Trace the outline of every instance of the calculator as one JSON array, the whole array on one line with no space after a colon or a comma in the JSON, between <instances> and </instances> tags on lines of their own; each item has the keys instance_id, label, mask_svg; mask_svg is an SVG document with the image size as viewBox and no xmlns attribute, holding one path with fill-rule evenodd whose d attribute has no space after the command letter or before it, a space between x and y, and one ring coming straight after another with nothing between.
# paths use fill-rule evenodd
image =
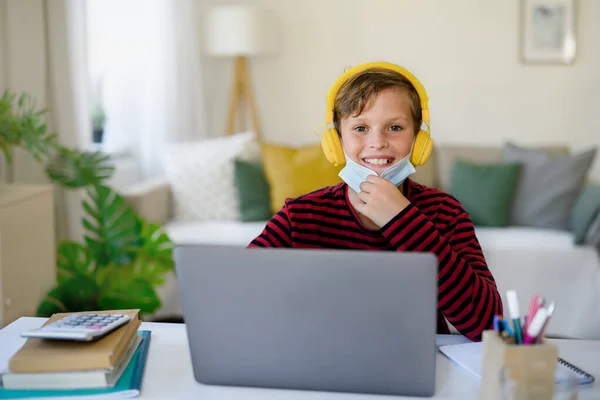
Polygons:
<instances>
[{"instance_id":1,"label":"calculator","mask_svg":"<svg viewBox=\"0 0 600 400\"><path fill-rule=\"evenodd\" d=\"M30 330L21 332L21 337L61 340L90 341L99 339L130 321L132 316L121 314L107 314L79 313L69 315L40 328Z\"/></svg>"}]
</instances>

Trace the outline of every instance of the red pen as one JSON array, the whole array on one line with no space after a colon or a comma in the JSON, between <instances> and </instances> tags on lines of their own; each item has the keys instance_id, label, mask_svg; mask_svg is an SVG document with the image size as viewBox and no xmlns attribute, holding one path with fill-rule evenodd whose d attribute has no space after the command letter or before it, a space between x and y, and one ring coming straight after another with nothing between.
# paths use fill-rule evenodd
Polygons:
<instances>
[{"instance_id":1,"label":"red pen","mask_svg":"<svg viewBox=\"0 0 600 400\"><path fill-rule=\"evenodd\" d=\"M544 301L543 297L537 295L533 295L532 298L529 309L529 311L526 317L524 325L524 329L526 329L539 309L539 308L544 306Z\"/></svg>"},{"instance_id":2,"label":"red pen","mask_svg":"<svg viewBox=\"0 0 600 400\"><path fill-rule=\"evenodd\" d=\"M531 299L531 301L529 307L528 313L525 318L524 327L525 330L527 326L527 321L531 321L531 320L537 311L535 308L537 303L538 295L534 294Z\"/></svg>"}]
</instances>

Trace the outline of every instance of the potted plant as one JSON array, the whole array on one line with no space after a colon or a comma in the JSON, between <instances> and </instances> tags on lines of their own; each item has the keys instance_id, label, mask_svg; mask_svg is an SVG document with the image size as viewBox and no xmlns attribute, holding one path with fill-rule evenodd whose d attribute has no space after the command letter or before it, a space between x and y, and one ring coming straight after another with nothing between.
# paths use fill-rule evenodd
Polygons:
<instances>
[{"instance_id":1,"label":"potted plant","mask_svg":"<svg viewBox=\"0 0 600 400\"><path fill-rule=\"evenodd\" d=\"M102 85L101 80L97 85L95 93L92 100L92 108L91 112L93 132L92 135L92 142L97 145L103 144L104 129L106 120L106 116L102 102Z\"/></svg>"},{"instance_id":2,"label":"potted plant","mask_svg":"<svg viewBox=\"0 0 600 400\"><path fill-rule=\"evenodd\" d=\"M142 314L150 314L156 311L161 305L155 289L164 282L167 273L174 270L172 255L173 243L157 224L149 223L138 216L119 193L106 184L114 169L108 156L100 152L82 152L59 145L57 141L58 134L49 132L42 118L46 110L38 110L33 99L26 92L18 96L6 90L0 100L0 147L9 163L12 159L11 150L16 147L26 148L39 162L44 164L46 173L51 180L69 189L85 188L87 195L82 204L86 216L81 220L86 232L82 242L62 241L59 245L57 253L57 284L41 302L37 311L38 316L49 316L53 313L107 309L139 308Z\"/></svg>"},{"instance_id":3,"label":"potted plant","mask_svg":"<svg viewBox=\"0 0 600 400\"><path fill-rule=\"evenodd\" d=\"M98 100L94 102L92 110L92 123L93 131L92 140L94 144L100 144L103 142L104 128L106 117L103 107L100 101Z\"/></svg>"}]
</instances>

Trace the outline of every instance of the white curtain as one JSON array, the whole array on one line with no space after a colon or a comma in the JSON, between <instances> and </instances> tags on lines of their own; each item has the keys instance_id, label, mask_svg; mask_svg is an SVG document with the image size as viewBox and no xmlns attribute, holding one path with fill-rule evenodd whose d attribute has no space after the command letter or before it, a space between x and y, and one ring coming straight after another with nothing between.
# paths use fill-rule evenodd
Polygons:
<instances>
[{"instance_id":1,"label":"white curtain","mask_svg":"<svg viewBox=\"0 0 600 400\"><path fill-rule=\"evenodd\" d=\"M88 60L92 86L100 87L106 115L104 150L110 152L131 151L138 157L142 178L148 178L162 173L160 158L161 149L166 142L192 140L207 136L202 92L198 16L194 0L87 0L88 41L89 45Z\"/></svg>"},{"instance_id":2,"label":"white curtain","mask_svg":"<svg viewBox=\"0 0 600 400\"><path fill-rule=\"evenodd\" d=\"M161 173L160 151L166 141L192 140L206 135L201 78L199 17L193 0L1 0L0 5L0 20L4 28L1 33L0 57L2 77L1 83L14 90L24 90L36 97L38 106L49 108L49 129L60 133L60 140L64 145L84 150L91 148L91 131L90 111L92 90L99 78L103 78L103 96L107 117L105 151L132 150L138 159L145 178ZM58 238L81 238L81 193L62 189L56 184L56 217ZM25 152L16 152L11 175L5 179L16 182L47 182L43 169ZM3 174L9 170L4 165Z\"/></svg>"},{"instance_id":3,"label":"white curtain","mask_svg":"<svg viewBox=\"0 0 600 400\"><path fill-rule=\"evenodd\" d=\"M82 133L88 130L87 104L88 82L85 61L85 38L83 2L76 0L5 0L0 3L2 21L2 50L0 54L2 65L4 85L17 93L25 92L35 97L37 108L45 108L49 111L46 115L49 131L58 132L60 142L70 147L79 148L85 147ZM56 239L79 239L81 235L81 193L62 189L61 185L54 185ZM33 159L27 151L16 149L10 172L7 181L17 183L49 183L41 164Z\"/></svg>"},{"instance_id":4,"label":"white curtain","mask_svg":"<svg viewBox=\"0 0 600 400\"><path fill-rule=\"evenodd\" d=\"M51 116L52 128L60 134L59 141L70 148L89 149L91 126L89 115L89 83L86 60L86 46L85 3L78 0L45 0L47 57L48 99ZM68 238L80 240L83 235L83 228L81 222L83 211L81 204L84 194L84 190L67 190L55 185L58 202L57 224L59 232L66 229Z\"/></svg>"}]
</instances>

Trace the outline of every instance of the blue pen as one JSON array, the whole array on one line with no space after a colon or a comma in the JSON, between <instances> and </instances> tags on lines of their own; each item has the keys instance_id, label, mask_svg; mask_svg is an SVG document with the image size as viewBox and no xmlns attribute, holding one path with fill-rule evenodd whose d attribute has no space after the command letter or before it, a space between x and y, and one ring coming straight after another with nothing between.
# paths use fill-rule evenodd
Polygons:
<instances>
[{"instance_id":1,"label":"blue pen","mask_svg":"<svg viewBox=\"0 0 600 400\"><path fill-rule=\"evenodd\" d=\"M515 290L507 290L507 298L510 317L513 323L515 334L515 344L522 344L523 339L522 334L522 329L521 325L519 308L517 295Z\"/></svg>"},{"instance_id":2,"label":"blue pen","mask_svg":"<svg viewBox=\"0 0 600 400\"><path fill-rule=\"evenodd\" d=\"M508 335L512 337L513 336L513 332L510 327L510 326L507 321L503 319L501 322L504 329L508 334Z\"/></svg>"},{"instance_id":3,"label":"blue pen","mask_svg":"<svg viewBox=\"0 0 600 400\"><path fill-rule=\"evenodd\" d=\"M499 322L499 318L498 315L494 315L493 320L493 327L494 331L499 332L500 332Z\"/></svg>"}]
</instances>

